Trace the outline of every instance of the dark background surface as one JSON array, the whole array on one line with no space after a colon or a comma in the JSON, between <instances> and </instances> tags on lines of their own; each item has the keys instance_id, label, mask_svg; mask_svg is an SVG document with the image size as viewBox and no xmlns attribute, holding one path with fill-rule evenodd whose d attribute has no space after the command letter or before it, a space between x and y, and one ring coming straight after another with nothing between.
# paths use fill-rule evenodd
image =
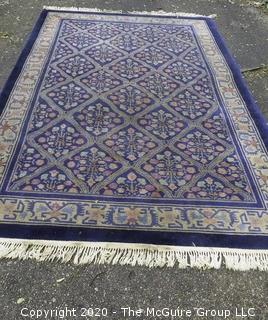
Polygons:
<instances>
[{"instance_id":1,"label":"dark background surface","mask_svg":"<svg viewBox=\"0 0 268 320\"><path fill-rule=\"evenodd\" d=\"M141 267L117 266L75 266L71 264L43 263L32 261L15 261L1 260L0 265L0 320L10 320L29 319L20 316L20 310L25 307L31 309L51 309L68 307L77 309L77 313L82 307L107 307L110 313L117 310L117 314L107 317L107 319L138 319L138 317L123 317L118 310L122 307L140 308L153 307L187 308L202 307L209 309L229 309L233 312L236 308L256 308L256 317L250 319L268 320L268 272L235 272L224 269L218 270L198 270L194 269L180 270L176 268L150 269ZM195 0L189 1L163 0L79 1L0 0L0 88L4 84L33 25L43 5L90 7L104 9L130 11L136 10L140 11L163 10L170 12L186 12L202 14L217 14L216 21L220 31L224 37L229 48L240 66L253 94L268 122L268 10L259 2L243 0ZM91 318L79 317L66 317L63 319L106 319L95 317ZM221 319L221 317L192 317L188 319ZM54 315L51 319L61 319ZM233 315L230 320L236 319Z\"/></svg>"}]
</instances>

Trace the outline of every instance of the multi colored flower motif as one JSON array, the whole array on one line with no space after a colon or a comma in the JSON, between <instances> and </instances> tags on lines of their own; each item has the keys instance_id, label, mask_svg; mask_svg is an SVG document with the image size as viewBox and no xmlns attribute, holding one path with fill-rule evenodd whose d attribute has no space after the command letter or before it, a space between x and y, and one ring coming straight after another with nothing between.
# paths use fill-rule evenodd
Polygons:
<instances>
[{"instance_id":1,"label":"multi colored flower motif","mask_svg":"<svg viewBox=\"0 0 268 320\"><path fill-rule=\"evenodd\" d=\"M190 64L183 62L178 61L178 62L171 63L168 67L163 70L163 71L171 77L176 80L184 83L185 84L194 80L202 73L200 70L193 67Z\"/></svg>"},{"instance_id":2,"label":"multi colored flower motif","mask_svg":"<svg viewBox=\"0 0 268 320\"><path fill-rule=\"evenodd\" d=\"M156 97L161 99L173 93L179 86L177 83L166 77L166 76L156 72L141 80L137 83L146 90L155 95Z\"/></svg>"},{"instance_id":3,"label":"multi colored flower motif","mask_svg":"<svg viewBox=\"0 0 268 320\"><path fill-rule=\"evenodd\" d=\"M48 97L61 108L66 111L76 107L92 97L92 95L75 82L70 82L67 84L63 84L63 85L52 90L47 93L47 97Z\"/></svg>"},{"instance_id":4,"label":"multi colored flower motif","mask_svg":"<svg viewBox=\"0 0 268 320\"><path fill-rule=\"evenodd\" d=\"M162 38L165 37L165 33L160 29L153 28L151 25L143 26L142 26L137 30L132 33L138 38L151 43L156 42Z\"/></svg>"},{"instance_id":5,"label":"multi colored flower motif","mask_svg":"<svg viewBox=\"0 0 268 320\"><path fill-rule=\"evenodd\" d=\"M44 99L40 98L35 106L31 121L29 125L29 129L30 131L34 131L39 129L48 124L53 120L58 117L59 113L55 108L51 107Z\"/></svg>"},{"instance_id":6,"label":"multi colored flower motif","mask_svg":"<svg viewBox=\"0 0 268 320\"><path fill-rule=\"evenodd\" d=\"M115 36L116 35L122 33L116 28L115 28L109 23L103 23L100 25L96 25L88 30L89 33L97 38L101 39L102 40L106 40Z\"/></svg>"},{"instance_id":7,"label":"multi colored flower motif","mask_svg":"<svg viewBox=\"0 0 268 320\"><path fill-rule=\"evenodd\" d=\"M216 101L215 94L214 95L212 84L208 77L209 76L205 76L197 81L197 82L192 85L193 89L202 96L213 101Z\"/></svg>"},{"instance_id":8,"label":"multi colored flower motif","mask_svg":"<svg viewBox=\"0 0 268 320\"><path fill-rule=\"evenodd\" d=\"M116 132L112 135L106 140L104 142L105 145L122 157L128 161L133 162L139 159L148 154L149 151L157 147L157 143L147 136L140 132L134 127L131 125L121 130Z\"/></svg>"},{"instance_id":9,"label":"multi colored flower motif","mask_svg":"<svg viewBox=\"0 0 268 320\"><path fill-rule=\"evenodd\" d=\"M122 82L122 81L102 69L99 69L101 70L92 73L88 76L82 79L81 82L90 88L90 89L95 91L100 94L102 93L113 89L123 83Z\"/></svg>"},{"instance_id":10,"label":"multi colored flower motif","mask_svg":"<svg viewBox=\"0 0 268 320\"><path fill-rule=\"evenodd\" d=\"M35 141L40 147L48 152L48 154L52 155L57 158L67 154L71 151L81 146L86 143L85 137L74 127L70 123L66 121L62 121L46 130L35 138Z\"/></svg>"},{"instance_id":11,"label":"multi colored flower motif","mask_svg":"<svg viewBox=\"0 0 268 320\"><path fill-rule=\"evenodd\" d=\"M81 127L94 136L98 136L106 133L110 130L117 126L121 125L124 121L122 117L111 108L108 104L103 102L100 98L89 105L85 107L78 112L74 113L74 119L78 122Z\"/></svg>"},{"instance_id":12,"label":"multi colored flower motif","mask_svg":"<svg viewBox=\"0 0 268 320\"><path fill-rule=\"evenodd\" d=\"M198 49L196 48L194 48L192 49L184 55L183 59L188 62L195 65L196 66L200 68L205 68L205 65L201 55Z\"/></svg>"},{"instance_id":13,"label":"multi colored flower motif","mask_svg":"<svg viewBox=\"0 0 268 320\"><path fill-rule=\"evenodd\" d=\"M181 120L170 113L162 107L154 109L138 120L139 125L146 130L154 135L158 138L164 140L173 138L177 134L182 131L182 129L186 127L186 123Z\"/></svg>"},{"instance_id":14,"label":"multi colored flower motif","mask_svg":"<svg viewBox=\"0 0 268 320\"><path fill-rule=\"evenodd\" d=\"M198 172L198 167L192 164L188 161L182 158L179 154L175 153L169 149L167 149L157 154L149 160L142 165L143 170L148 173L159 183L163 186L167 187L169 191L172 195L176 195L176 193L180 188L188 183Z\"/></svg>"},{"instance_id":15,"label":"multi colored flower motif","mask_svg":"<svg viewBox=\"0 0 268 320\"><path fill-rule=\"evenodd\" d=\"M243 196L235 191L235 189L225 186L224 182L210 175L206 175L205 177L201 179L192 187L188 191L184 193L185 198L196 199L204 199L219 200L217 201L224 200L239 201L243 200Z\"/></svg>"},{"instance_id":16,"label":"multi colored flower motif","mask_svg":"<svg viewBox=\"0 0 268 320\"><path fill-rule=\"evenodd\" d=\"M66 76L65 78L60 72L55 69L51 67L50 67L46 76L43 83L43 90L50 88L65 80L66 80Z\"/></svg>"},{"instance_id":17,"label":"multi colored flower motif","mask_svg":"<svg viewBox=\"0 0 268 320\"><path fill-rule=\"evenodd\" d=\"M45 166L48 162L36 149L32 147L27 143L23 145L23 147L21 155L18 162L13 176L12 183L15 181L25 177L29 176L37 170Z\"/></svg>"},{"instance_id":18,"label":"multi colored flower motif","mask_svg":"<svg viewBox=\"0 0 268 320\"><path fill-rule=\"evenodd\" d=\"M73 23L64 23L61 29L61 32L60 37L64 37L69 35L74 34L79 30L75 28L71 25Z\"/></svg>"},{"instance_id":19,"label":"multi colored flower motif","mask_svg":"<svg viewBox=\"0 0 268 320\"><path fill-rule=\"evenodd\" d=\"M251 194L252 192L248 181L244 171L236 153L234 152L227 157L222 161L218 163L215 169L218 175L228 180L232 185L240 190L250 198L252 198Z\"/></svg>"},{"instance_id":20,"label":"multi colored flower motif","mask_svg":"<svg viewBox=\"0 0 268 320\"><path fill-rule=\"evenodd\" d=\"M128 86L123 87L116 91L115 91L110 95L108 95L108 99L112 100L111 101L116 107L130 115L133 115L143 110L154 103L154 100L151 98L146 94L139 89L131 85L126 85Z\"/></svg>"},{"instance_id":21,"label":"multi colored flower motif","mask_svg":"<svg viewBox=\"0 0 268 320\"><path fill-rule=\"evenodd\" d=\"M142 61L146 63L155 68L158 68L168 61L172 58L170 54L168 54L164 51L160 49L153 46L149 47L147 47L139 51L134 55L135 57L138 61Z\"/></svg>"},{"instance_id":22,"label":"multi colored flower motif","mask_svg":"<svg viewBox=\"0 0 268 320\"><path fill-rule=\"evenodd\" d=\"M66 174L61 170L56 167L54 167L30 179L15 189L25 191L49 192L76 193L80 192L79 187L74 184L72 180L70 180Z\"/></svg>"},{"instance_id":23,"label":"multi colored flower motif","mask_svg":"<svg viewBox=\"0 0 268 320\"><path fill-rule=\"evenodd\" d=\"M122 164L113 158L108 154L96 146L93 146L78 153L69 159L64 162L66 166L75 176L77 178L86 183L89 188L88 193L92 193L91 192L92 187L111 175L122 167Z\"/></svg>"},{"instance_id":24,"label":"multi colored flower motif","mask_svg":"<svg viewBox=\"0 0 268 320\"><path fill-rule=\"evenodd\" d=\"M217 110L217 112L213 113L210 117L206 117L202 124L204 128L205 128L215 135L219 138L225 141L228 141L228 143L231 143L230 134L225 120L222 113Z\"/></svg>"},{"instance_id":25,"label":"multi colored flower motif","mask_svg":"<svg viewBox=\"0 0 268 320\"><path fill-rule=\"evenodd\" d=\"M187 134L183 137L176 143L176 147L188 156L194 160L199 162L204 165L208 164L225 151L226 147L222 144L216 140L201 131L194 129Z\"/></svg>"},{"instance_id":26,"label":"multi colored flower motif","mask_svg":"<svg viewBox=\"0 0 268 320\"><path fill-rule=\"evenodd\" d=\"M170 52L179 55L186 51L186 50L190 48L190 44L186 43L175 37L164 37L164 38L159 41L161 42L158 42L158 46L169 51Z\"/></svg>"},{"instance_id":27,"label":"multi colored flower motif","mask_svg":"<svg viewBox=\"0 0 268 320\"><path fill-rule=\"evenodd\" d=\"M137 37L132 34L130 34L126 33L128 34L123 34L118 36L111 40L111 44L115 47L125 51L129 53L138 49L142 47L145 43L144 41Z\"/></svg>"},{"instance_id":28,"label":"multi colored flower motif","mask_svg":"<svg viewBox=\"0 0 268 320\"><path fill-rule=\"evenodd\" d=\"M55 49L54 52L52 61L58 60L73 53L73 49L72 49L66 44L61 41L58 41L58 44Z\"/></svg>"},{"instance_id":29,"label":"multi colored flower motif","mask_svg":"<svg viewBox=\"0 0 268 320\"><path fill-rule=\"evenodd\" d=\"M88 34L82 33L83 32L79 33L71 34L70 36L66 37L65 36L65 41L67 42L73 47L79 50L85 49L86 48L99 42L96 38Z\"/></svg>"},{"instance_id":30,"label":"multi colored flower motif","mask_svg":"<svg viewBox=\"0 0 268 320\"><path fill-rule=\"evenodd\" d=\"M150 69L139 62L131 58L127 58L127 59L120 60L120 61L112 65L110 68L111 71L119 76L127 79L130 80L136 79L141 77L149 71L150 71Z\"/></svg>"},{"instance_id":31,"label":"multi colored flower motif","mask_svg":"<svg viewBox=\"0 0 268 320\"><path fill-rule=\"evenodd\" d=\"M75 55L65 59L57 65L61 70L62 70L68 75L74 78L82 75L93 69L94 69L94 65L81 55Z\"/></svg>"},{"instance_id":32,"label":"multi colored flower motif","mask_svg":"<svg viewBox=\"0 0 268 320\"><path fill-rule=\"evenodd\" d=\"M159 198L164 196L164 192L152 184L145 178L133 170L130 170L118 177L112 182L107 185L100 190L100 194L108 196L138 197L142 197L149 198L147 197L155 198Z\"/></svg>"},{"instance_id":33,"label":"multi colored flower motif","mask_svg":"<svg viewBox=\"0 0 268 320\"><path fill-rule=\"evenodd\" d=\"M85 51L85 54L90 58L88 59L93 59L102 66L103 66L119 58L125 56L120 51L110 46L105 43L102 43L92 47Z\"/></svg>"},{"instance_id":34,"label":"multi colored flower motif","mask_svg":"<svg viewBox=\"0 0 268 320\"><path fill-rule=\"evenodd\" d=\"M201 98L188 89L185 89L172 98L168 103L169 106L173 108L179 113L188 118L192 120L194 120L201 117L206 115L209 110L213 107L211 103L206 100L202 98Z\"/></svg>"}]
</instances>

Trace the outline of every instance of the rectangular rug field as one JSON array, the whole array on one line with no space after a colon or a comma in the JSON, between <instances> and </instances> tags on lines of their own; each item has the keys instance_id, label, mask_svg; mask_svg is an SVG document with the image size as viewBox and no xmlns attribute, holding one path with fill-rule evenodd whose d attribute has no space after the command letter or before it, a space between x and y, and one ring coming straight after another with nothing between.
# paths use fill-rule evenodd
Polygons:
<instances>
[{"instance_id":1,"label":"rectangular rug field","mask_svg":"<svg viewBox=\"0 0 268 320\"><path fill-rule=\"evenodd\" d=\"M86 10L48 9L42 12L1 94L0 147L0 256L25 259L73 261L77 263L112 263L154 266L171 265L219 268L223 263L229 268L242 270L259 268L268 271L268 132L267 127L242 79L240 72L228 51L211 18L201 16L103 13Z\"/></svg>"}]
</instances>

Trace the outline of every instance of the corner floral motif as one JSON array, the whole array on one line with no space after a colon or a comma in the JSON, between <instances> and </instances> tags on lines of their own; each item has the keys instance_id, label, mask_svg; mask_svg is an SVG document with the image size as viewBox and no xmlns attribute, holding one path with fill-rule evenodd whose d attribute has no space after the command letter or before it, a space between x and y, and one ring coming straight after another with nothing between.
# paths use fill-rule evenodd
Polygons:
<instances>
[{"instance_id":1,"label":"corner floral motif","mask_svg":"<svg viewBox=\"0 0 268 320\"><path fill-rule=\"evenodd\" d=\"M238 192L233 188L226 186L223 181L211 175L207 174L204 178L200 179L194 186L184 193L185 199L206 199L208 198L212 200L221 200L226 201L230 200L233 201L237 201L246 200L240 192Z\"/></svg>"}]
</instances>

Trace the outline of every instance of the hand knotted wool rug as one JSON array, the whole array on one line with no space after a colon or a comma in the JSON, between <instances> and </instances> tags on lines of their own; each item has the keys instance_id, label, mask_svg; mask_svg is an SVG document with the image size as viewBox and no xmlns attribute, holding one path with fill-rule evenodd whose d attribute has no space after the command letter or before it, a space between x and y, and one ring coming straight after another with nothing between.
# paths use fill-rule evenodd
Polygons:
<instances>
[{"instance_id":1,"label":"hand knotted wool rug","mask_svg":"<svg viewBox=\"0 0 268 320\"><path fill-rule=\"evenodd\" d=\"M257 269L268 270L268 133L265 123L241 78L240 73L216 29L215 23L208 17L88 12L84 10L46 9L42 13L1 95L0 150L0 256L12 258L67 261L72 260L76 263L111 263L154 266L205 267L219 268L223 264L229 268L242 270Z\"/></svg>"}]
</instances>

